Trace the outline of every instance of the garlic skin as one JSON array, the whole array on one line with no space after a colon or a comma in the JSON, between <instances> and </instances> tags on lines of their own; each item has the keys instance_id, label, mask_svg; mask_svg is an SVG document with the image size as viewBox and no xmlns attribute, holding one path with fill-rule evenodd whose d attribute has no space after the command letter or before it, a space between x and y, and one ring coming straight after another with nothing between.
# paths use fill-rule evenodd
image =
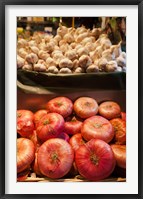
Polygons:
<instances>
[{"instance_id":1,"label":"garlic skin","mask_svg":"<svg viewBox=\"0 0 143 199\"><path fill-rule=\"evenodd\" d=\"M60 73L67 74L71 74L73 72L68 68L61 68L59 72Z\"/></svg>"},{"instance_id":2,"label":"garlic skin","mask_svg":"<svg viewBox=\"0 0 143 199\"><path fill-rule=\"evenodd\" d=\"M25 58L25 60L29 63L34 64L38 62L38 56L36 54L32 53L28 54Z\"/></svg>"},{"instance_id":3,"label":"garlic skin","mask_svg":"<svg viewBox=\"0 0 143 199\"><path fill-rule=\"evenodd\" d=\"M109 61L106 65L106 72L112 72L116 71L118 66L116 61Z\"/></svg>"},{"instance_id":4,"label":"garlic skin","mask_svg":"<svg viewBox=\"0 0 143 199\"><path fill-rule=\"evenodd\" d=\"M66 58L65 58L61 59L61 61L59 63L59 68L66 68L66 67L70 69L74 68L73 67L73 63L70 59Z\"/></svg>"},{"instance_id":5,"label":"garlic skin","mask_svg":"<svg viewBox=\"0 0 143 199\"><path fill-rule=\"evenodd\" d=\"M116 58L116 59L118 66L123 67L127 66L126 65L126 61L120 54L120 56Z\"/></svg>"},{"instance_id":6,"label":"garlic skin","mask_svg":"<svg viewBox=\"0 0 143 199\"><path fill-rule=\"evenodd\" d=\"M91 58L87 55L82 55L79 59L79 65L81 68L85 68L86 69L90 64L91 66L92 62Z\"/></svg>"},{"instance_id":7,"label":"garlic skin","mask_svg":"<svg viewBox=\"0 0 143 199\"><path fill-rule=\"evenodd\" d=\"M94 73L99 72L99 69L97 65L93 64L89 66L88 66L86 70L87 73Z\"/></svg>"},{"instance_id":8,"label":"garlic skin","mask_svg":"<svg viewBox=\"0 0 143 199\"><path fill-rule=\"evenodd\" d=\"M19 56L17 54L17 67L18 69L23 67L25 63L25 60Z\"/></svg>"},{"instance_id":9,"label":"garlic skin","mask_svg":"<svg viewBox=\"0 0 143 199\"><path fill-rule=\"evenodd\" d=\"M34 71L41 72L45 72L46 70L46 66L44 64L36 63L38 64L34 64Z\"/></svg>"},{"instance_id":10,"label":"garlic skin","mask_svg":"<svg viewBox=\"0 0 143 199\"><path fill-rule=\"evenodd\" d=\"M45 70L49 73L58 74L59 71L57 67L55 66L51 66L47 68L49 69Z\"/></svg>"}]
</instances>

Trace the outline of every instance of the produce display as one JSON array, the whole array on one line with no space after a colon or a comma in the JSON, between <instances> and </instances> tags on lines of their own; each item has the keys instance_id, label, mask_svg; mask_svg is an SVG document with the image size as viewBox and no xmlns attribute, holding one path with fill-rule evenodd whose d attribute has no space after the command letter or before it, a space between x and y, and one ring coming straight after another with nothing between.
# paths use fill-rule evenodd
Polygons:
<instances>
[{"instance_id":1,"label":"produce display","mask_svg":"<svg viewBox=\"0 0 143 199\"><path fill-rule=\"evenodd\" d=\"M25 181L30 176L34 176L34 179L39 178L37 179L43 178L52 181L59 179L69 178L71 180L77 176L87 181L101 181L107 179L116 174L119 175L115 177L126 177L126 113L121 108L120 104L114 101L97 102L94 98L86 96L79 97L74 101L65 96L60 96L48 100L44 108L33 112L30 110L17 110L17 181Z\"/></svg>"},{"instance_id":2,"label":"produce display","mask_svg":"<svg viewBox=\"0 0 143 199\"><path fill-rule=\"evenodd\" d=\"M68 28L65 26L59 25L56 36L50 35L36 35L32 37L28 40L23 39L19 39L17 43L17 68L20 69L31 71L43 72L55 74L67 74L92 73L105 72L126 71L126 53L122 51L121 46L121 42L113 46L107 34L103 34L101 28L93 28L92 30L88 29L83 26L76 28Z\"/></svg>"}]
</instances>

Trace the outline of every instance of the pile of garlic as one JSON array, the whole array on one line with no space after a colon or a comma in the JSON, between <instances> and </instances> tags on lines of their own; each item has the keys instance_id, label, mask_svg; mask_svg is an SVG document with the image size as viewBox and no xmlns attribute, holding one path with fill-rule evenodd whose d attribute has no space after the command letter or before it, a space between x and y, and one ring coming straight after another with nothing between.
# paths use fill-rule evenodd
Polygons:
<instances>
[{"instance_id":1,"label":"pile of garlic","mask_svg":"<svg viewBox=\"0 0 143 199\"><path fill-rule=\"evenodd\" d=\"M126 71L126 53L121 51L121 41L118 45L113 45L107 35L102 33L102 30L99 28L95 28L91 30L87 29L83 26L78 28L68 28L64 26L60 25L57 31L56 36L48 35L36 35L32 37L29 41L23 39L19 39L17 43L17 68L26 70L51 73L58 74L62 73L66 74L75 73L88 73L107 72L122 71Z\"/></svg>"}]
</instances>

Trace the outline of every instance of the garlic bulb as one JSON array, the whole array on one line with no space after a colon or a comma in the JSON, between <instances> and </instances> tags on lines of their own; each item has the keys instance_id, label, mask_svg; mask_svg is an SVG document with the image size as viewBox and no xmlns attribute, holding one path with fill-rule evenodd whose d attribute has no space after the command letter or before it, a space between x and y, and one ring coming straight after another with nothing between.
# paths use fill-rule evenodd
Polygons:
<instances>
[{"instance_id":1,"label":"garlic bulb","mask_svg":"<svg viewBox=\"0 0 143 199\"><path fill-rule=\"evenodd\" d=\"M59 72L60 73L67 74L71 74L73 72L68 68L61 68Z\"/></svg>"},{"instance_id":2,"label":"garlic bulb","mask_svg":"<svg viewBox=\"0 0 143 199\"><path fill-rule=\"evenodd\" d=\"M106 60L108 59L102 58L98 60L98 66L101 71L105 71L106 69L106 65L108 61Z\"/></svg>"},{"instance_id":3,"label":"garlic bulb","mask_svg":"<svg viewBox=\"0 0 143 199\"><path fill-rule=\"evenodd\" d=\"M125 59L126 59L126 52L124 52L122 51L120 55L122 57Z\"/></svg>"},{"instance_id":4,"label":"garlic bulb","mask_svg":"<svg viewBox=\"0 0 143 199\"><path fill-rule=\"evenodd\" d=\"M93 37L87 37L82 40L81 44L85 46L87 43L91 43L91 44L95 42L95 38Z\"/></svg>"},{"instance_id":5,"label":"garlic bulb","mask_svg":"<svg viewBox=\"0 0 143 199\"><path fill-rule=\"evenodd\" d=\"M80 44L76 44L75 49L77 51L81 48L82 48L84 47Z\"/></svg>"},{"instance_id":6,"label":"garlic bulb","mask_svg":"<svg viewBox=\"0 0 143 199\"><path fill-rule=\"evenodd\" d=\"M87 55L82 55L79 59L79 66L83 68L87 68L88 66L92 64L92 62L91 58Z\"/></svg>"},{"instance_id":7,"label":"garlic bulb","mask_svg":"<svg viewBox=\"0 0 143 199\"><path fill-rule=\"evenodd\" d=\"M118 66L123 67L127 66L126 65L126 61L120 54L120 56L116 58L116 59Z\"/></svg>"},{"instance_id":8,"label":"garlic bulb","mask_svg":"<svg viewBox=\"0 0 143 199\"><path fill-rule=\"evenodd\" d=\"M73 60L77 58L76 50L70 50L65 53L65 57L66 57L71 60Z\"/></svg>"},{"instance_id":9,"label":"garlic bulb","mask_svg":"<svg viewBox=\"0 0 143 199\"><path fill-rule=\"evenodd\" d=\"M59 65L59 63L64 57L62 53L58 52L56 53L52 56L54 61L55 61L56 65Z\"/></svg>"},{"instance_id":10,"label":"garlic bulb","mask_svg":"<svg viewBox=\"0 0 143 199\"><path fill-rule=\"evenodd\" d=\"M47 43L45 46L44 50L49 53L50 53L54 50L55 44L55 43L51 41L52 42Z\"/></svg>"},{"instance_id":11,"label":"garlic bulb","mask_svg":"<svg viewBox=\"0 0 143 199\"><path fill-rule=\"evenodd\" d=\"M25 64L22 68L23 70L27 70L32 71L33 69L33 68L32 64Z\"/></svg>"},{"instance_id":12,"label":"garlic bulb","mask_svg":"<svg viewBox=\"0 0 143 199\"><path fill-rule=\"evenodd\" d=\"M34 40L30 40L28 43L29 48L31 46L37 46L37 44Z\"/></svg>"},{"instance_id":13,"label":"garlic bulb","mask_svg":"<svg viewBox=\"0 0 143 199\"><path fill-rule=\"evenodd\" d=\"M39 58L45 60L46 62L46 59L50 56L46 51L40 50L38 53Z\"/></svg>"},{"instance_id":14,"label":"garlic bulb","mask_svg":"<svg viewBox=\"0 0 143 199\"><path fill-rule=\"evenodd\" d=\"M50 42L52 37L50 36L52 35L46 35L44 38L44 43L49 43Z\"/></svg>"},{"instance_id":15,"label":"garlic bulb","mask_svg":"<svg viewBox=\"0 0 143 199\"><path fill-rule=\"evenodd\" d=\"M102 45L103 50L109 49L112 45L112 44L110 40L111 39L105 38L102 38L100 41L101 46Z\"/></svg>"},{"instance_id":16,"label":"garlic bulb","mask_svg":"<svg viewBox=\"0 0 143 199\"><path fill-rule=\"evenodd\" d=\"M108 72L112 72L116 71L118 66L116 61L109 61L108 63L107 61L106 68L107 73Z\"/></svg>"},{"instance_id":17,"label":"garlic bulb","mask_svg":"<svg viewBox=\"0 0 143 199\"><path fill-rule=\"evenodd\" d=\"M59 63L59 67L62 68L66 68L66 67L70 69L73 67L73 63L70 59L66 58L65 58L61 59L61 61Z\"/></svg>"},{"instance_id":18,"label":"garlic bulb","mask_svg":"<svg viewBox=\"0 0 143 199\"><path fill-rule=\"evenodd\" d=\"M65 26L61 26L63 25L59 24L59 28L57 30L57 35L60 35L62 37L68 32L68 28Z\"/></svg>"},{"instance_id":19,"label":"garlic bulb","mask_svg":"<svg viewBox=\"0 0 143 199\"><path fill-rule=\"evenodd\" d=\"M78 49L77 52L78 56L81 57L83 55L88 55L89 53L89 52L86 47L82 47Z\"/></svg>"},{"instance_id":20,"label":"garlic bulb","mask_svg":"<svg viewBox=\"0 0 143 199\"><path fill-rule=\"evenodd\" d=\"M102 31L102 29L100 28L94 28L93 30L92 28L91 35L95 37L95 39L97 39L101 33Z\"/></svg>"},{"instance_id":21,"label":"garlic bulb","mask_svg":"<svg viewBox=\"0 0 143 199\"><path fill-rule=\"evenodd\" d=\"M74 36L70 33L66 33L68 34L65 34L63 38L67 43L71 43L74 42Z\"/></svg>"},{"instance_id":22,"label":"garlic bulb","mask_svg":"<svg viewBox=\"0 0 143 199\"><path fill-rule=\"evenodd\" d=\"M25 57L26 57L28 53L26 52L24 48L20 48L18 51L19 56L25 59Z\"/></svg>"},{"instance_id":23,"label":"garlic bulb","mask_svg":"<svg viewBox=\"0 0 143 199\"><path fill-rule=\"evenodd\" d=\"M60 50L64 53L72 48L66 43L66 44L60 46Z\"/></svg>"},{"instance_id":24,"label":"garlic bulb","mask_svg":"<svg viewBox=\"0 0 143 199\"><path fill-rule=\"evenodd\" d=\"M85 32L81 34L76 37L75 40L78 44L79 43L85 38L88 37L89 33L87 32Z\"/></svg>"},{"instance_id":25,"label":"garlic bulb","mask_svg":"<svg viewBox=\"0 0 143 199\"><path fill-rule=\"evenodd\" d=\"M60 35L56 35L54 38L54 41L58 42L57 43L58 45L59 41L61 41L62 37Z\"/></svg>"},{"instance_id":26,"label":"garlic bulb","mask_svg":"<svg viewBox=\"0 0 143 199\"><path fill-rule=\"evenodd\" d=\"M48 74L49 73L59 74L57 73L59 72L57 67L55 66L50 66L47 70Z\"/></svg>"},{"instance_id":27,"label":"garlic bulb","mask_svg":"<svg viewBox=\"0 0 143 199\"><path fill-rule=\"evenodd\" d=\"M60 40L59 43L59 47L63 45L67 45L67 42L64 40Z\"/></svg>"},{"instance_id":28,"label":"garlic bulb","mask_svg":"<svg viewBox=\"0 0 143 199\"><path fill-rule=\"evenodd\" d=\"M102 58L106 58L107 60L108 61L115 60L115 54L112 50L111 52L111 49L106 49L108 50L104 50L102 53Z\"/></svg>"},{"instance_id":29,"label":"garlic bulb","mask_svg":"<svg viewBox=\"0 0 143 199\"><path fill-rule=\"evenodd\" d=\"M25 60L19 56L17 54L17 68L22 68L24 66L25 62Z\"/></svg>"},{"instance_id":30,"label":"garlic bulb","mask_svg":"<svg viewBox=\"0 0 143 199\"><path fill-rule=\"evenodd\" d=\"M78 45L74 42L70 44L70 46L72 49L76 49L74 48Z\"/></svg>"},{"instance_id":31,"label":"garlic bulb","mask_svg":"<svg viewBox=\"0 0 143 199\"><path fill-rule=\"evenodd\" d=\"M36 63L38 64L34 64L34 71L43 72L47 71L46 70L46 66L43 64Z\"/></svg>"},{"instance_id":32,"label":"garlic bulb","mask_svg":"<svg viewBox=\"0 0 143 199\"><path fill-rule=\"evenodd\" d=\"M91 58L93 61L93 62L97 59L101 58L102 54L103 51L102 46L98 46L95 51L93 51L89 53Z\"/></svg>"},{"instance_id":33,"label":"garlic bulb","mask_svg":"<svg viewBox=\"0 0 143 199\"><path fill-rule=\"evenodd\" d=\"M115 54L115 58L119 57L122 52L121 47L121 42L118 43L120 44L114 45L113 44L110 48L112 53L113 52Z\"/></svg>"},{"instance_id":34,"label":"garlic bulb","mask_svg":"<svg viewBox=\"0 0 143 199\"><path fill-rule=\"evenodd\" d=\"M18 48L23 48L27 46L28 44L28 43L25 39L21 39L19 40L18 40L17 44Z\"/></svg>"},{"instance_id":35,"label":"garlic bulb","mask_svg":"<svg viewBox=\"0 0 143 199\"><path fill-rule=\"evenodd\" d=\"M85 48L89 51L87 52L90 52L95 50L95 43L91 43L89 42L85 44Z\"/></svg>"},{"instance_id":36,"label":"garlic bulb","mask_svg":"<svg viewBox=\"0 0 143 199\"><path fill-rule=\"evenodd\" d=\"M74 73L83 73L84 72L83 68L79 67L77 67L74 71Z\"/></svg>"},{"instance_id":37,"label":"garlic bulb","mask_svg":"<svg viewBox=\"0 0 143 199\"><path fill-rule=\"evenodd\" d=\"M75 35L79 35L85 32L87 32L87 28L86 30L85 26L80 26L82 27L78 27L75 31Z\"/></svg>"},{"instance_id":38,"label":"garlic bulb","mask_svg":"<svg viewBox=\"0 0 143 199\"><path fill-rule=\"evenodd\" d=\"M118 66L116 70L117 71L121 72L122 71L122 67L120 67Z\"/></svg>"},{"instance_id":39,"label":"garlic bulb","mask_svg":"<svg viewBox=\"0 0 143 199\"><path fill-rule=\"evenodd\" d=\"M75 69L79 67L79 60L77 59L76 58L73 62L73 69Z\"/></svg>"},{"instance_id":40,"label":"garlic bulb","mask_svg":"<svg viewBox=\"0 0 143 199\"><path fill-rule=\"evenodd\" d=\"M86 70L87 73L95 73L99 71L99 69L97 65L93 64L89 66L88 66Z\"/></svg>"},{"instance_id":41,"label":"garlic bulb","mask_svg":"<svg viewBox=\"0 0 143 199\"><path fill-rule=\"evenodd\" d=\"M45 61L41 59L39 59L37 63L38 64L42 64L46 66L47 68L47 65Z\"/></svg>"},{"instance_id":42,"label":"garlic bulb","mask_svg":"<svg viewBox=\"0 0 143 199\"><path fill-rule=\"evenodd\" d=\"M38 56L36 54L32 53L28 54L25 58L25 60L29 63L34 64L38 62Z\"/></svg>"},{"instance_id":43,"label":"garlic bulb","mask_svg":"<svg viewBox=\"0 0 143 199\"><path fill-rule=\"evenodd\" d=\"M63 54L61 50L59 49L54 50L51 54L52 58L55 54L60 54L60 56L63 56Z\"/></svg>"},{"instance_id":44,"label":"garlic bulb","mask_svg":"<svg viewBox=\"0 0 143 199\"><path fill-rule=\"evenodd\" d=\"M47 68L48 67L49 68L51 66L56 66L56 63L53 58L49 57L46 59Z\"/></svg>"},{"instance_id":45,"label":"garlic bulb","mask_svg":"<svg viewBox=\"0 0 143 199\"><path fill-rule=\"evenodd\" d=\"M35 46L31 46L30 48L32 52L38 55L39 49L39 48Z\"/></svg>"}]
</instances>

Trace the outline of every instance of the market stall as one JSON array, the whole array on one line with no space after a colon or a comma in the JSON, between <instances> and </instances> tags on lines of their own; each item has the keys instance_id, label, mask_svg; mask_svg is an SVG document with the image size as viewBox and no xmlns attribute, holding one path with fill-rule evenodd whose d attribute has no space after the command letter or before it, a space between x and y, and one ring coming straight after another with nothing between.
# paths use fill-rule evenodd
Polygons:
<instances>
[{"instance_id":1,"label":"market stall","mask_svg":"<svg viewBox=\"0 0 143 199\"><path fill-rule=\"evenodd\" d=\"M57 18L53 18L51 29L44 26L43 30L30 32L29 36L24 37L24 33L17 36L17 139L17 181L36 182L55 181L60 182L107 181L105 182L116 181L122 182L126 181L126 63L125 40L125 18L101 18L103 17L87 18L65 18L61 17ZM36 26L40 23L47 26L47 17L44 17L41 22L29 21L22 21L18 18L18 25L26 24ZM89 28L86 21L90 21L90 26ZM52 30L48 33L46 30Z\"/></svg>"}]
</instances>

